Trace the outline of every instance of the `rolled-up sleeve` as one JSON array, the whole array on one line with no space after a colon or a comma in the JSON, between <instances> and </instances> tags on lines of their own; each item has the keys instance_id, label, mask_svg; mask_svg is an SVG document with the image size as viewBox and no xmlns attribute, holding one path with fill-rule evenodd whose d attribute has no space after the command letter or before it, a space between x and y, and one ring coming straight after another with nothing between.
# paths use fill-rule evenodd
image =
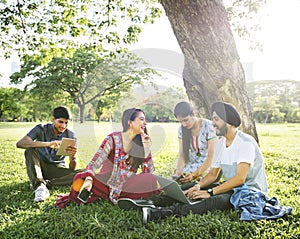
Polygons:
<instances>
[{"instance_id":1,"label":"rolled-up sleeve","mask_svg":"<svg viewBox=\"0 0 300 239\"><path fill-rule=\"evenodd\" d=\"M150 153L147 158L144 159L142 163L142 172L145 173L151 173L155 171L155 170L153 162L151 153Z\"/></svg>"},{"instance_id":2,"label":"rolled-up sleeve","mask_svg":"<svg viewBox=\"0 0 300 239\"><path fill-rule=\"evenodd\" d=\"M113 147L113 140L111 136L107 136L103 141L99 147L99 148L93 157L90 162L86 167L86 171L88 171L92 173L94 176L96 173L97 169L99 169L105 160L107 160L110 153Z\"/></svg>"}]
</instances>

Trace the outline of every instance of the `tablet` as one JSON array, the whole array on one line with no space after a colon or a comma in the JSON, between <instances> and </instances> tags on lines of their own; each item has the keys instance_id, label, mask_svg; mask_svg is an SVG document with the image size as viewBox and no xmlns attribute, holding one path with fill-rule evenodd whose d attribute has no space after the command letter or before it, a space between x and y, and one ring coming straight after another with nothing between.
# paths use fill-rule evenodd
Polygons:
<instances>
[{"instance_id":1,"label":"tablet","mask_svg":"<svg viewBox=\"0 0 300 239\"><path fill-rule=\"evenodd\" d=\"M61 144L60 145L56 154L58 155L69 156L69 153L65 151L68 146L70 145L75 146L76 144L76 143L75 139L69 138L62 138Z\"/></svg>"}]
</instances>

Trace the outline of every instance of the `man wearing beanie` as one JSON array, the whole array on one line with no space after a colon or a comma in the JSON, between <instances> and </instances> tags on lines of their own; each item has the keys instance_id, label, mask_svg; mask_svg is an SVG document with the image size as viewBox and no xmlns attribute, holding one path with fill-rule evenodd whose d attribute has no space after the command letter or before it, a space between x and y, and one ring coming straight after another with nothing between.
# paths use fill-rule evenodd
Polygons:
<instances>
[{"instance_id":1,"label":"man wearing beanie","mask_svg":"<svg viewBox=\"0 0 300 239\"><path fill-rule=\"evenodd\" d=\"M273 219L281 217L286 214L291 212L291 207L281 207L271 201L276 198L269 199L266 195L268 189L265 172L264 161L262 154L254 138L251 136L236 129L241 123L241 119L235 107L230 104L223 102L216 102L211 106L212 120L212 124L216 129L216 133L219 137L216 143L214 153L213 161L210 172L194 186L184 192L189 199L198 199L200 202L192 205L180 203L174 199L170 207L170 199L166 200L153 200L152 206L140 206L136 201L132 200L120 199L119 207L123 209L137 209L141 208L143 215L143 223L159 220L173 215L180 216L184 216L190 213L201 214L211 211L218 210L238 209L242 211L241 216L241 220L265 219ZM213 183L222 169L226 181L217 185ZM168 202L164 206L164 202Z\"/></svg>"}]
</instances>

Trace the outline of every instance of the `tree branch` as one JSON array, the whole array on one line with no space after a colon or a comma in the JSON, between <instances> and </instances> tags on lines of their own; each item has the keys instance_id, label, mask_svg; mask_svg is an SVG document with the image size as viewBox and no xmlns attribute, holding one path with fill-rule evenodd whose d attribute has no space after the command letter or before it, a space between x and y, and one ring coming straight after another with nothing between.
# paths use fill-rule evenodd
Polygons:
<instances>
[{"instance_id":1,"label":"tree branch","mask_svg":"<svg viewBox=\"0 0 300 239\"><path fill-rule=\"evenodd\" d=\"M26 34L26 31L25 28L26 30L25 26L22 16L22 11L20 6L22 5L20 4L19 0L17 0L17 3L18 15L20 18L23 31L24 34Z\"/></svg>"}]
</instances>

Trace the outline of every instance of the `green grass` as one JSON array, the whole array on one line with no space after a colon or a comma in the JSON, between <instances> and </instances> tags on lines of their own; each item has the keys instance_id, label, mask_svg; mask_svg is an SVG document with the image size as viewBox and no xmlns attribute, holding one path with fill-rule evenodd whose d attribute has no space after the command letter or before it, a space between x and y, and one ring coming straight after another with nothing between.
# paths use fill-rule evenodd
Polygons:
<instances>
[{"instance_id":1,"label":"green grass","mask_svg":"<svg viewBox=\"0 0 300 239\"><path fill-rule=\"evenodd\" d=\"M72 203L67 208L60 210L54 207L57 194L69 192L70 187L56 187L52 189L50 198L42 203L33 203L33 193L29 189L29 183L27 177L23 154L24 150L15 148L15 143L33 127L34 123L0 123L0 238L136 238L299 238L300 234L299 211L299 191L300 161L299 157L300 147L300 124L276 124L265 125L259 124L257 127L259 135L261 148L266 160L266 168L270 191L269 196L276 196L279 200L280 205L289 205L293 207L293 214L282 219L245 222L239 220L239 212L233 211L208 213L203 215L191 215L179 218L172 217L158 223L152 222L144 226L141 221L141 215L134 211L122 211L107 201L101 201L92 204L79 206ZM152 140L152 147L157 174L170 175L176 162L178 144L177 139L177 124L150 124L148 126ZM94 123L74 124L70 126L78 135L80 168L84 166L90 159L105 135L119 127L108 123Z\"/></svg>"}]
</instances>

